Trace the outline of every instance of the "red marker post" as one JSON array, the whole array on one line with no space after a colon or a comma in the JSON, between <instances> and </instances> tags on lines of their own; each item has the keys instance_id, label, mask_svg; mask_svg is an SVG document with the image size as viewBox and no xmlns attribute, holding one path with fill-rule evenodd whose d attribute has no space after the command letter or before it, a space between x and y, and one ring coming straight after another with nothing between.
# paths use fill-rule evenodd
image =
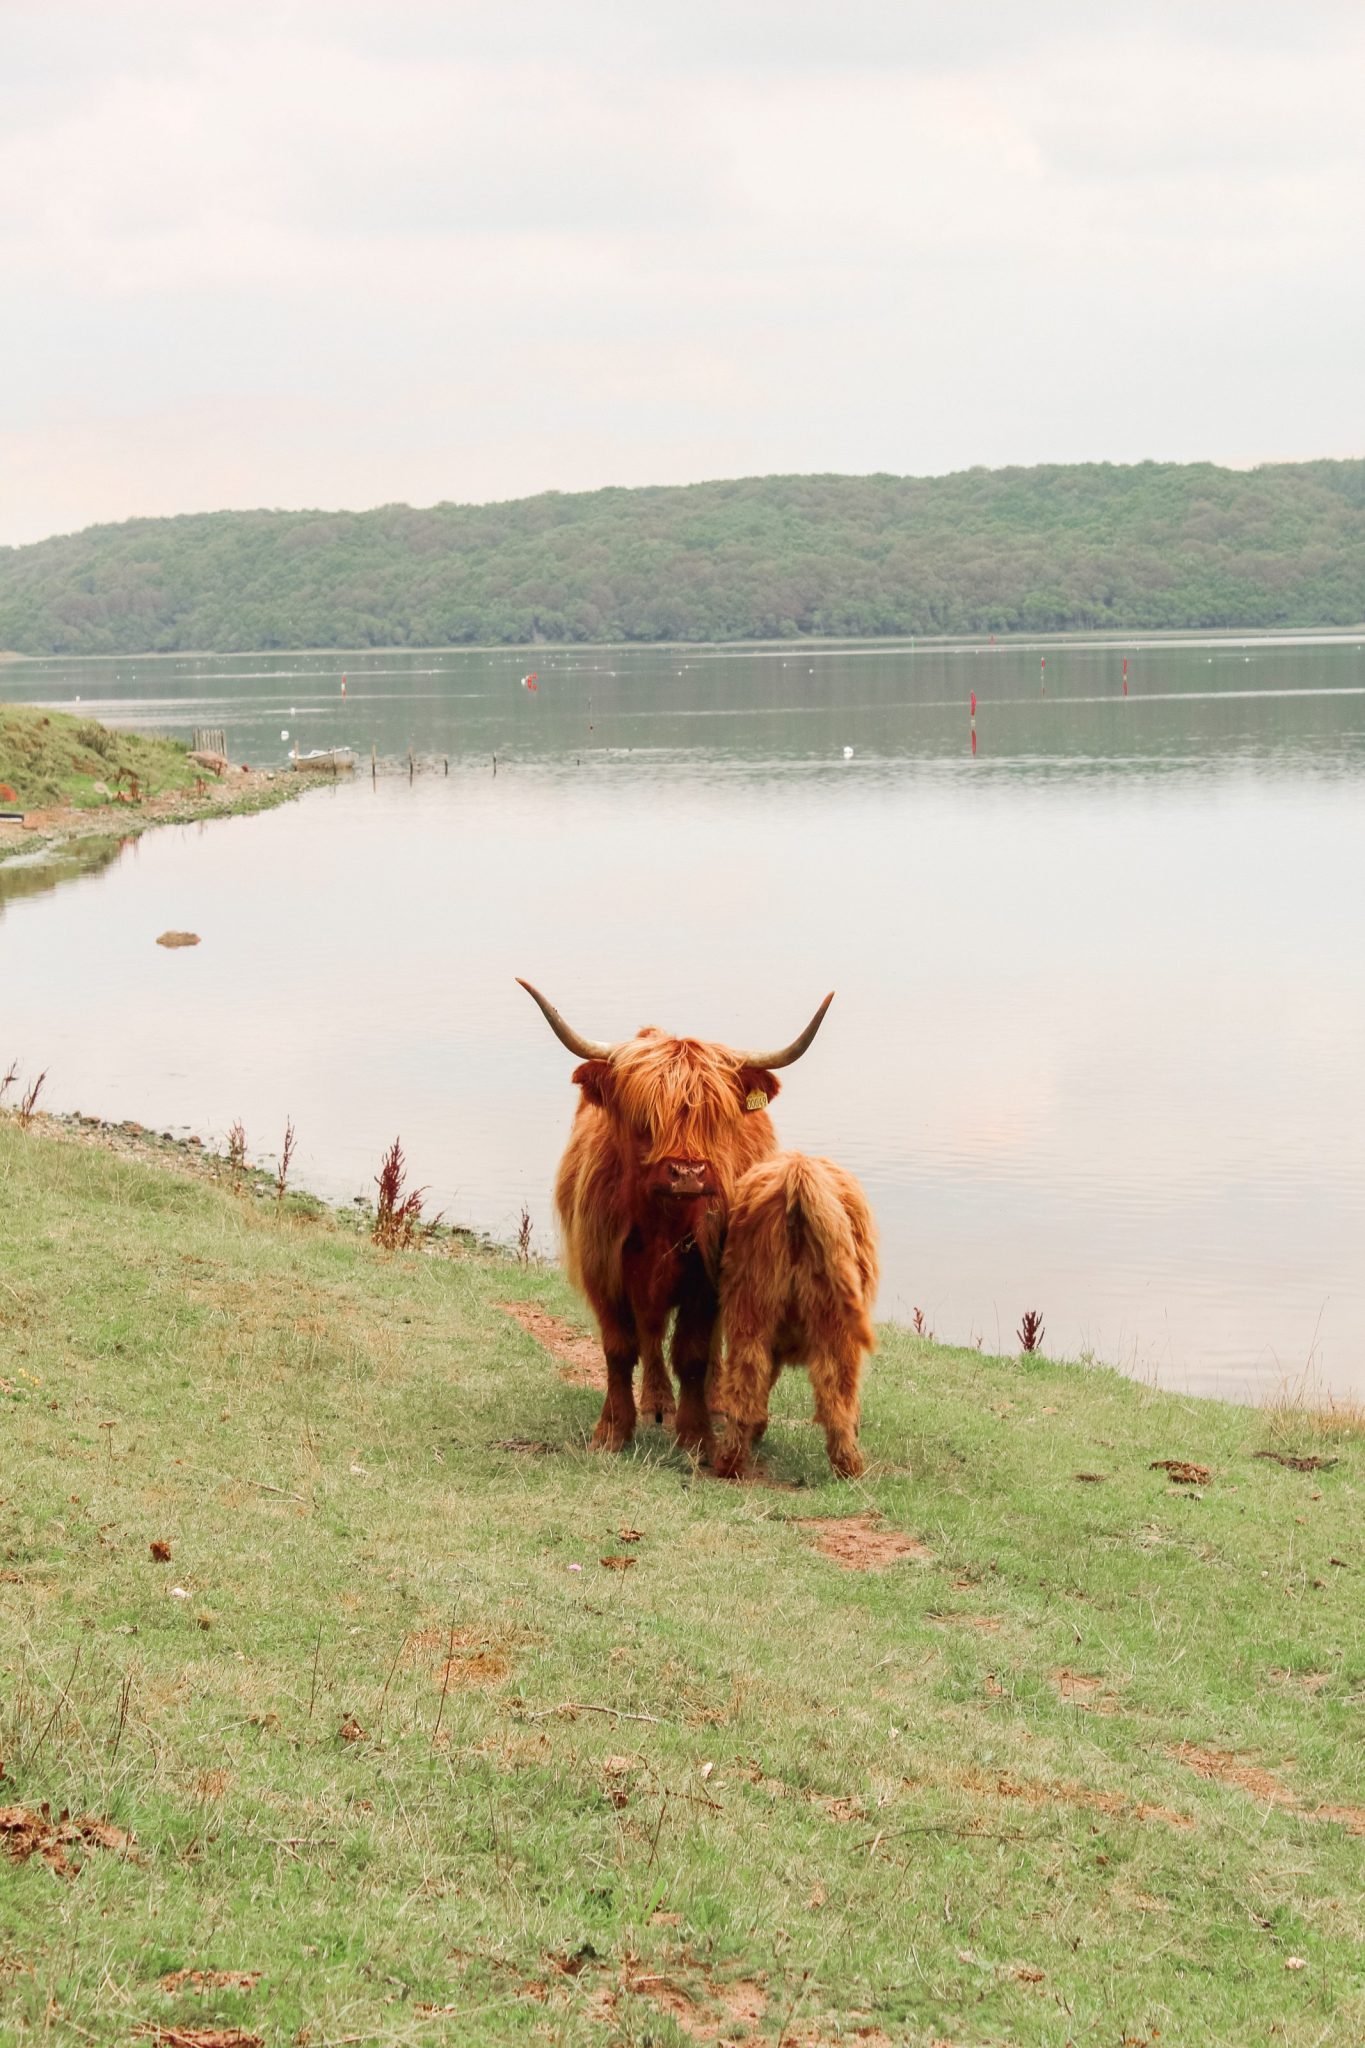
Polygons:
<instances>
[{"instance_id":1,"label":"red marker post","mask_svg":"<svg viewBox=\"0 0 1365 2048\"><path fill-rule=\"evenodd\" d=\"M1125 698L1128 696L1128 658L1124 656L1122 666L1123 694Z\"/></svg>"}]
</instances>

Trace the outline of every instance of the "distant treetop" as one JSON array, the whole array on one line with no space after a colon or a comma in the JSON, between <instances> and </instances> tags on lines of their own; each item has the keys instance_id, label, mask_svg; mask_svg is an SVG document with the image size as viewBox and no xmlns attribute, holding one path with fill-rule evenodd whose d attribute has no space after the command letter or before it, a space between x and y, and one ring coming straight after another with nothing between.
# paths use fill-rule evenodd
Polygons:
<instances>
[{"instance_id":1,"label":"distant treetop","mask_svg":"<svg viewBox=\"0 0 1365 2048\"><path fill-rule=\"evenodd\" d=\"M1355 625L1365 620L1365 460L1275 465L1239 472L1208 465L1078 465L967 471L939 478L797 476L542 496L492 505L389 506L362 513L249 511L127 521L0 552L0 648L30 654L625 641L697 641L1026 631Z\"/></svg>"}]
</instances>

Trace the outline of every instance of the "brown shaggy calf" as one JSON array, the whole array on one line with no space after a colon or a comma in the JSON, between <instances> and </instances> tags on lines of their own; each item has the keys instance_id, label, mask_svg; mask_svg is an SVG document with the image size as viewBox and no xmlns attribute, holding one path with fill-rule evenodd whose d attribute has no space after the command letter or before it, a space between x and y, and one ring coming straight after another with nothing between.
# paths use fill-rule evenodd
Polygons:
<instances>
[{"instance_id":1,"label":"brown shaggy calf","mask_svg":"<svg viewBox=\"0 0 1365 2048\"><path fill-rule=\"evenodd\" d=\"M805 1363L809 1369L817 1420L824 1425L830 1463L838 1474L855 1478L865 1467L858 1443L862 1358L876 1346L870 1315L878 1284L876 1232L871 1210L857 1180L829 1160L791 1152L775 1154L752 1166L737 1183L731 1205L721 1267L720 1295L725 1351L711 1402L725 1417L714 1460L722 1476L742 1476L752 1447L766 1427L771 1389L784 1364Z\"/></svg>"}]
</instances>

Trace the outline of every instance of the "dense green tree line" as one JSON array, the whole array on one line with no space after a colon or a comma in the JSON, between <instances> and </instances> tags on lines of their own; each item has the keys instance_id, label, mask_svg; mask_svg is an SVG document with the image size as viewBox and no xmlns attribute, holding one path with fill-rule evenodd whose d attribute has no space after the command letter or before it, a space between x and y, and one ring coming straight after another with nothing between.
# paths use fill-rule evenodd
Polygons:
<instances>
[{"instance_id":1,"label":"dense green tree line","mask_svg":"<svg viewBox=\"0 0 1365 2048\"><path fill-rule=\"evenodd\" d=\"M1356 624L1365 619L1365 461L1282 464L1237 473L1210 465L1084 465L964 472L940 478L807 476L545 496L488 506L386 507L363 513L231 512L123 522L0 552L0 647L31 654L586 641L723 640L777 637Z\"/></svg>"}]
</instances>

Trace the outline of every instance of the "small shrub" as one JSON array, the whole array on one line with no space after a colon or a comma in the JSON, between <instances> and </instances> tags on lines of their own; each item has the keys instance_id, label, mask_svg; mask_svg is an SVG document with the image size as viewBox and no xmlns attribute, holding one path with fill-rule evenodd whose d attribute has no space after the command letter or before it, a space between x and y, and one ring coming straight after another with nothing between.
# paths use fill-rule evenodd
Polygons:
<instances>
[{"instance_id":1,"label":"small shrub","mask_svg":"<svg viewBox=\"0 0 1365 2048\"><path fill-rule=\"evenodd\" d=\"M516 1246L517 1260L524 1265L529 1264L531 1256L532 1224L529 1208L524 1203L520 1213Z\"/></svg>"},{"instance_id":2,"label":"small shrub","mask_svg":"<svg viewBox=\"0 0 1365 2048\"><path fill-rule=\"evenodd\" d=\"M227 1136L227 1156L230 1169L239 1180L244 1176L246 1163L245 1134L243 1123L238 1119L230 1126Z\"/></svg>"},{"instance_id":3,"label":"small shrub","mask_svg":"<svg viewBox=\"0 0 1365 2048\"><path fill-rule=\"evenodd\" d=\"M12 1063L0 1081L0 1104L4 1102L4 1097L17 1078L18 1074L17 1064Z\"/></svg>"}]
</instances>

